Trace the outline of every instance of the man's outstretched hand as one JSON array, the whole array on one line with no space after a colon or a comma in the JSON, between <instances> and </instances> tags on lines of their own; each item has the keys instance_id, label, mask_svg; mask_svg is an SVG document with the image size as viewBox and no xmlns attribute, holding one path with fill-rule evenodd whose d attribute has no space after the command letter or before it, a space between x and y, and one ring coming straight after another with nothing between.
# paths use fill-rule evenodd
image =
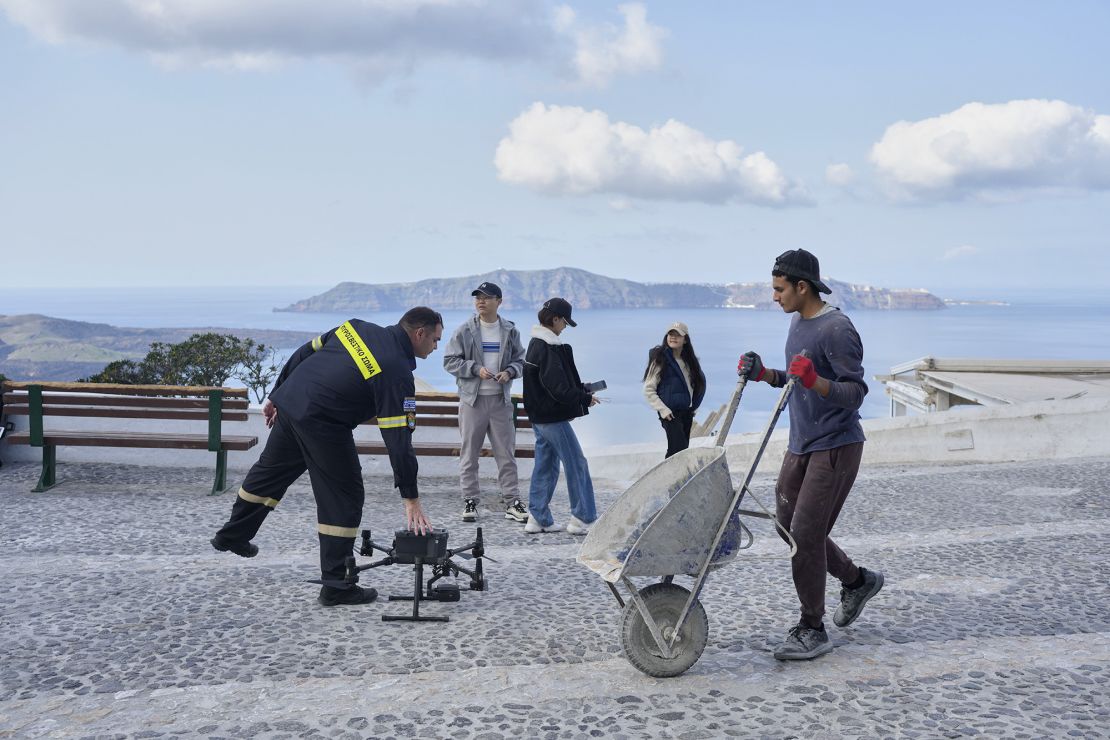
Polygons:
<instances>
[{"instance_id":1,"label":"man's outstretched hand","mask_svg":"<svg viewBox=\"0 0 1110 740\"><path fill-rule=\"evenodd\" d=\"M423 512L422 507L418 498L404 498L404 503L406 518L406 526L408 530L420 534L426 534L431 533L433 528L431 523Z\"/></svg>"}]
</instances>

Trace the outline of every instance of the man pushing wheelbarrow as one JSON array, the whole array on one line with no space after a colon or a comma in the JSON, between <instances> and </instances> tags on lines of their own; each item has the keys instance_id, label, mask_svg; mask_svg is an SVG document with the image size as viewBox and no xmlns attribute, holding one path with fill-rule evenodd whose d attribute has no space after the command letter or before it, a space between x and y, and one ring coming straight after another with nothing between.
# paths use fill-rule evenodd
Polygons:
<instances>
[{"instance_id":1,"label":"man pushing wheelbarrow","mask_svg":"<svg viewBox=\"0 0 1110 740\"><path fill-rule=\"evenodd\" d=\"M709 572L731 561L754 540L741 515L770 519L791 548L794 579L802 606L802 619L774 654L777 659L811 659L832 649L823 625L825 569L845 584L834 621L841 628L853 622L869 599L883 586L883 574L858 568L828 537L858 470L864 440L857 411L867 390L863 380L862 345L849 319L820 299L819 292L831 292L820 279L817 258L802 249L780 254L773 271L774 298L787 313L795 313L787 342L788 372L765 368L757 353L747 352L738 364L739 379L715 446L683 450L653 468L632 486L594 523L577 560L601 575L623 609L621 640L625 655L636 668L652 676L678 676L698 660L708 639L708 621L699 597ZM742 485L733 489L723 446L747 381L765 381L782 390ZM776 489L776 514L770 514L748 488L778 419L789 401L791 422L790 443ZM661 581L638 589L631 579L638 576L661 577ZM695 578L691 590L673 582L677 574ZM763 511L740 508L744 495L750 496ZM627 589L627 603L616 586Z\"/></svg>"},{"instance_id":2,"label":"man pushing wheelbarrow","mask_svg":"<svg viewBox=\"0 0 1110 740\"><path fill-rule=\"evenodd\" d=\"M772 269L773 300L787 313L794 313L786 342L787 372L765 368L759 355L750 351L741 356L737 371L751 379L783 387L789 377L796 377L803 387L791 400L789 441L776 486L776 520L791 534L798 550L792 557L793 580L801 605L801 618L773 655L780 660L808 660L828 652L833 648L824 627L826 572L842 582L841 601L832 618L837 628L853 624L865 605L884 585L883 573L858 567L829 536L858 472L865 438L857 413L868 390L862 374L863 343L849 318L819 296L832 291L821 281L818 258L802 249L783 252Z\"/></svg>"}]
</instances>

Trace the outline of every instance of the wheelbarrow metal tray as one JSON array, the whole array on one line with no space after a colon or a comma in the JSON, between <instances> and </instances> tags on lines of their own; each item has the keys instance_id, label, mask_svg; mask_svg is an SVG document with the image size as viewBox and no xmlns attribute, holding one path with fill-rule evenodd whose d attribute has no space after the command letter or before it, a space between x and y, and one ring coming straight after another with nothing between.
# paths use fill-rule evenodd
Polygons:
<instances>
[{"instance_id":1,"label":"wheelbarrow metal tray","mask_svg":"<svg viewBox=\"0 0 1110 740\"><path fill-rule=\"evenodd\" d=\"M624 576L696 575L704 565L713 540L725 517L729 515L729 523L712 559L712 566L717 567L735 558L742 540L738 518L729 509L734 494L724 449L717 447L686 449L656 465L623 493L593 525L581 548L577 560L612 584Z\"/></svg>"}]
</instances>

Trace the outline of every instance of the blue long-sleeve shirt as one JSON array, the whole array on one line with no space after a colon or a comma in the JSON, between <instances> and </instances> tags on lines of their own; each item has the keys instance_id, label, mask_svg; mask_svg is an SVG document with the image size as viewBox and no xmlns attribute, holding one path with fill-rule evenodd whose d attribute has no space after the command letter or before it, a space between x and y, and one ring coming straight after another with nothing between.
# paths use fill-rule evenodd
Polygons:
<instances>
[{"instance_id":1,"label":"blue long-sleeve shirt","mask_svg":"<svg viewBox=\"0 0 1110 740\"><path fill-rule=\"evenodd\" d=\"M868 390L864 377L862 341L850 319L836 307L828 307L814 317L807 320L797 313L793 316L785 347L787 366L793 356L807 349L818 375L831 381L828 397L822 397L815 389L805 389L800 383L796 384L789 403L790 430L788 447L791 452L799 455L865 441L858 411ZM786 371L778 370L775 385L783 386L787 378Z\"/></svg>"}]
</instances>

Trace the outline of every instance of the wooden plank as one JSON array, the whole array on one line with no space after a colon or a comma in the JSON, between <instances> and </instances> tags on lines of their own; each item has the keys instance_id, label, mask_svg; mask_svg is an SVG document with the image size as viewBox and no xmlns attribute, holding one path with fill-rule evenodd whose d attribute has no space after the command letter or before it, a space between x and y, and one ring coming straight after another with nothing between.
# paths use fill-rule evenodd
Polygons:
<instances>
[{"instance_id":1,"label":"wooden plank","mask_svg":"<svg viewBox=\"0 0 1110 740\"><path fill-rule=\"evenodd\" d=\"M168 419L185 420L209 420L207 411L183 409L179 410L151 408L119 408L99 406L94 407L72 406L58 406L44 405L43 416L102 418ZM248 421L249 415L244 411L231 411L221 414L222 421ZM28 415L29 407L24 405L4 406L4 415Z\"/></svg>"},{"instance_id":2,"label":"wooden plank","mask_svg":"<svg viewBox=\"0 0 1110 740\"><path fill-rule=\"evenodd\" d=\"M249 398L247 388L228 388L201 386L139 385L87 383L42 382L30 381L8 381L3 383L4 390L25 390L31 386L40 386L46 391L93 393L112 393L121 395L168 396L202 396L206 398L210 390L223 390L226 396L237 398Z\"/></svg>"},{"instance_id":3,"label":"wooden plank","mask_svg":"<svg viewBox=\"0 0 1110 740\"><path fill-rule=\"evenodd\" d=\"M75 394L44 392L43 397L44 403L71 405L137 406L173 408L208 408L208 398L184 397L127 396L111 395ZM27 403L27 393L23 391L14 391L3 394L4 405ZM249 408L249 399L225 399L223 405L224 409L238 409L245 410Z\"/></svg>"},{"instance_id":4,"label":"wooden plank","mask_svg":"<svg viewBox=\"0 0 1110 740\"><path fill-rule=\"evenodd\" d=\"M117 432L49 431L44 434L44 441L46 445L170 449L208 449L208 435L141 434ZM222 449L244 451L255 446L258 441L257 437L236 435L222 437ZM17 432L5 436L5 440L12 444L30 444L30 434L25 432Z\"/></svg>"},{"instance_id":5,"label":"wooden plank","mask_svg":"<svg viewBox=\"0 0 1110 740\"><path fill-rule=\"evenodd\" d=\"M457 457L461 455L460 444L452 443L422 443L412 445L417 456ZM383 442L374 441L361 441L356 443L356 449L359 454L382 455L387 455L388 451ZM515 455L520 458L534 458L535 454L534 446L528 445L517 445ZM493 457L493 450L484 446L478 455L481 457Z\"/></svg>"}]
</instances>

